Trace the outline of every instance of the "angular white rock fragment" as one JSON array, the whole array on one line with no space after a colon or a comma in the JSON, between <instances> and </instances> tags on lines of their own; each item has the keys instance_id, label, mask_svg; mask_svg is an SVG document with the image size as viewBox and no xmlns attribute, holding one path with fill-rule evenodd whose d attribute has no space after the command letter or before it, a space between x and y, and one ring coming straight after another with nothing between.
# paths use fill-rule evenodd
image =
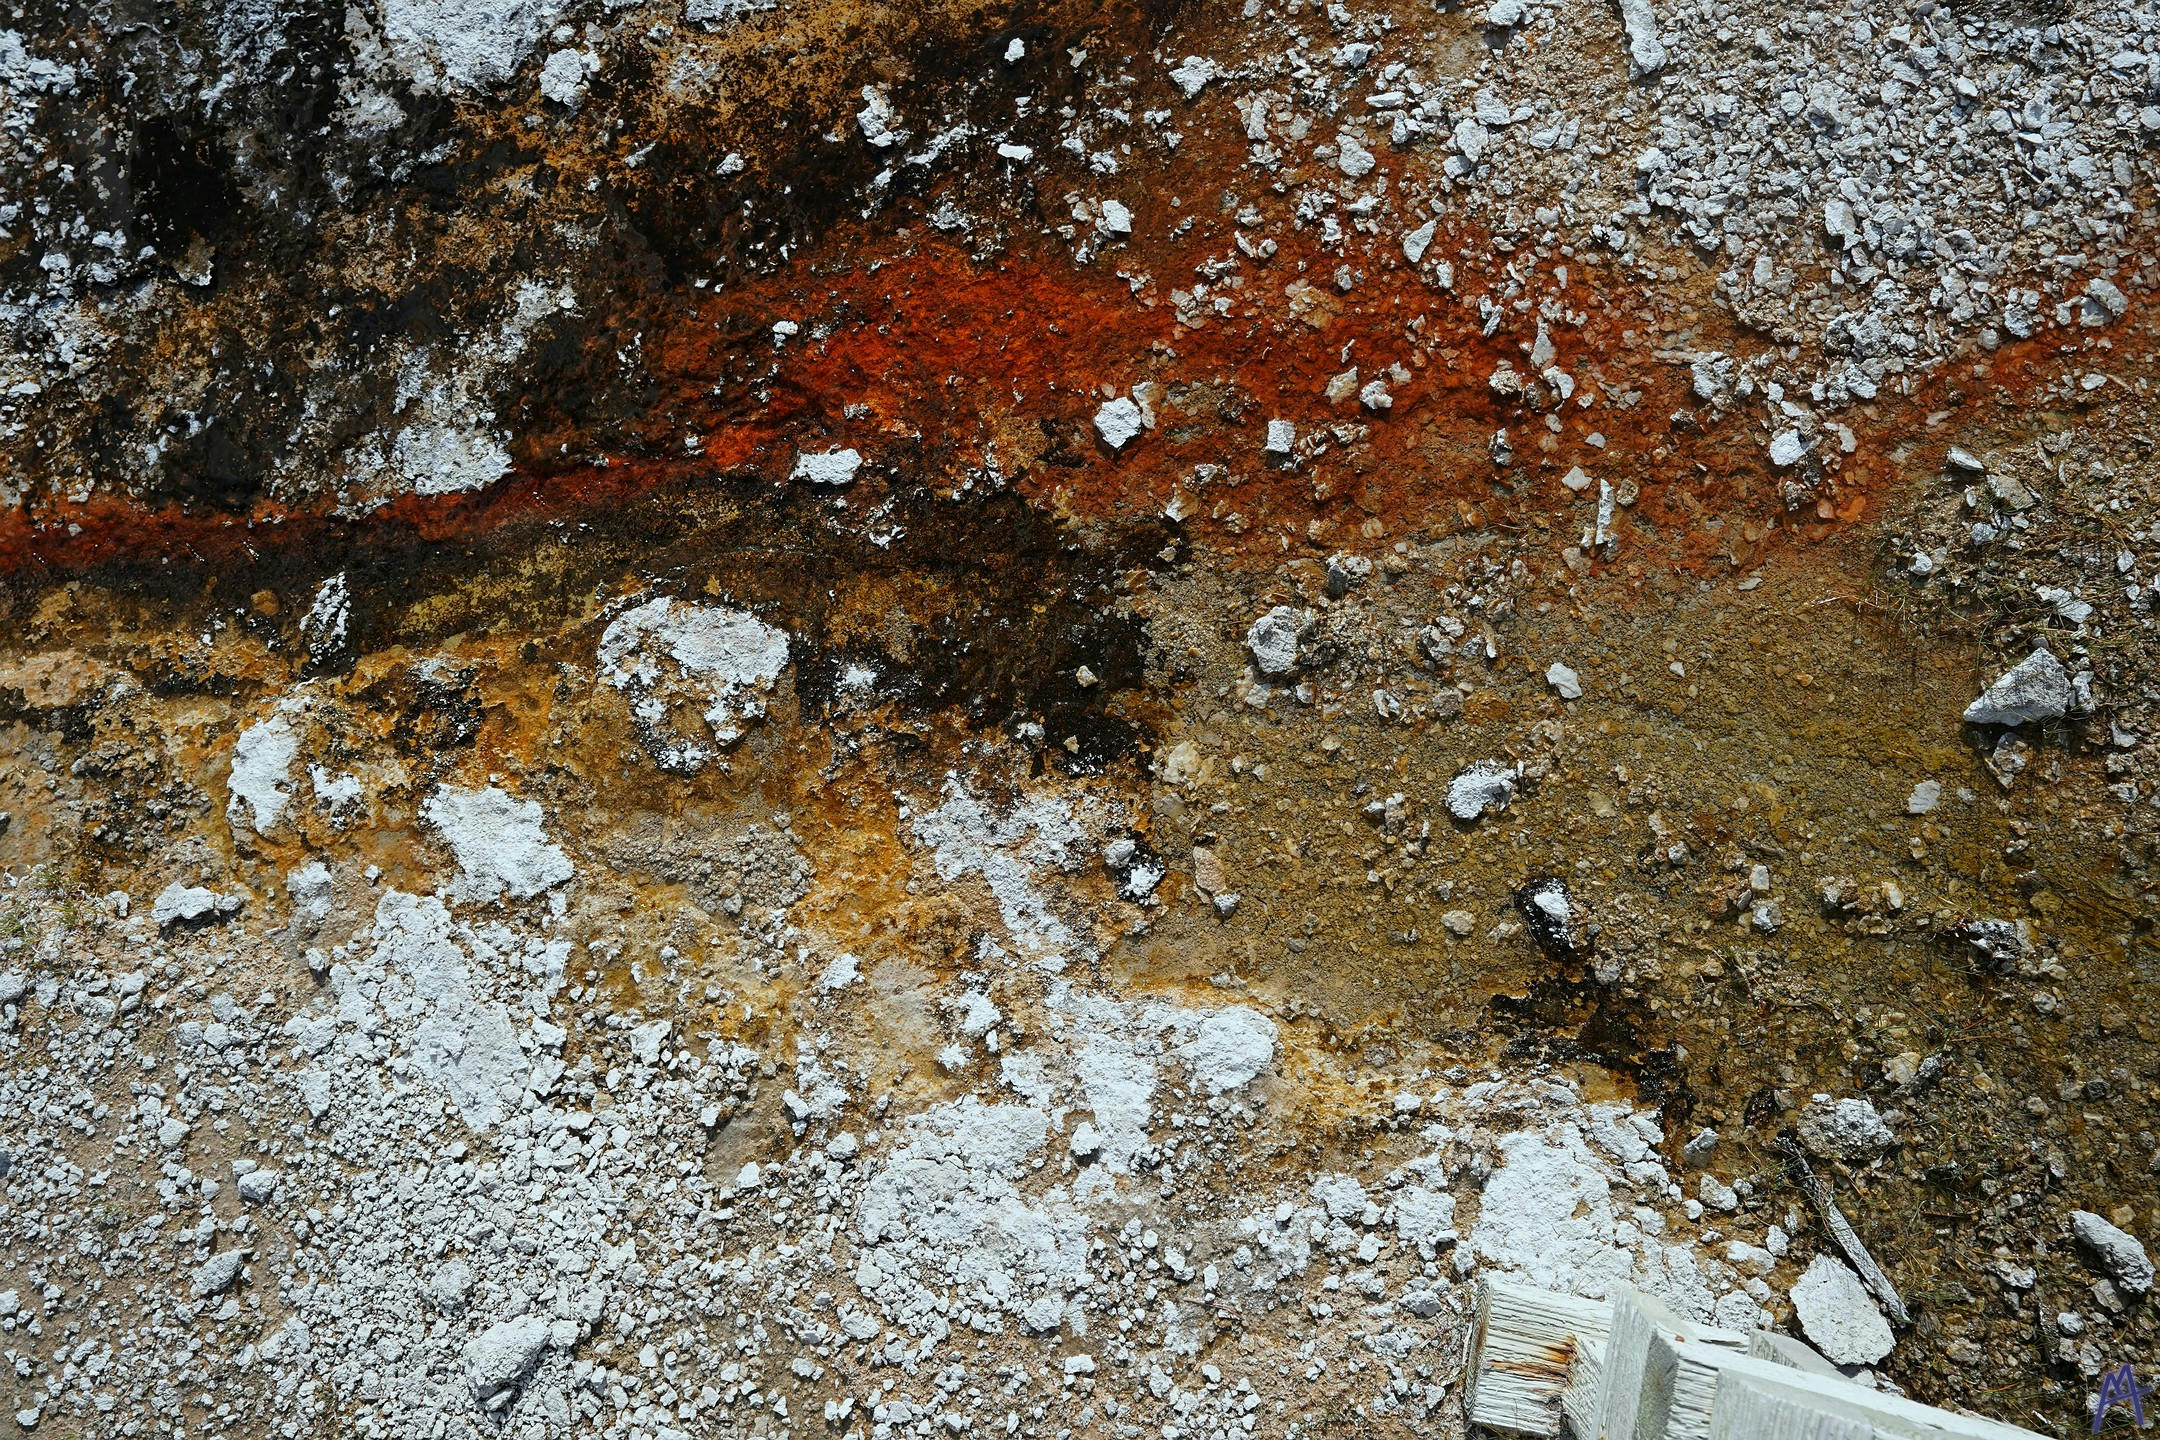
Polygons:
<instances>
[{"instance_id":1,"label":"angular white rock fragment","mask_svg":"<svg viewBox=\"0 0 2160 1440\"><path fill-rule=\"evenodd\" d=\"M1258 618L1247 631L1246 644L1262 674L1275 675L1286 673L1296 665L1305 618L1303 613L1289 606L1278 606Z\"/></svg>"},{"instance_id":2,"label":"angular white rock fragment","mask_svg":"<svg viewBox=\"0 0 2160 1440\"><path fill-rule=\"evenodd\" d=\"M657 1064L661 1058L662 1050L672 1031L672 1023L665 1019L658 1019L633 1028L628 1035L629 1047L634 1058L645 1064Z\"/></svg>"},{"instance_id":3,"label":"angular white rock fragment","mask_svg":"<svg viewBox=\"0 0 2160 1440\"><path fill-rule=\"evenodd\" d=\"M1545 676L1549 684L1564 700L1575 700L1581 698L1583 692L1577 672L1557 660L1549 666Z\"/></svg>"},{"instance_id":4,"label":"angular white rock fragment","mask_svg":"<svg viewBox=\"0 0 2160 1440\"><path fill-rule=\"evenodd\" d=\"M1293 453L1296 435L1294 422L1283 419L1271 419L1268 423L1264 449L1267 454L1278 457L1287 457Z\"/></svg>"},{"instance_id":5,"label":"angular white rock fragment","mask_svg":"<svg viewBox=\"0 0 2160 1440\"><path fill-rule=\"evenodd\" d=\"M1490 141L1490 132L1477 119L1466 116L1457 122L1452 137L1453 146L1465 160L1474 165L1481 159Z\"/></svg>"},{"instance_id":6,"label":"angular white rock fragment","mask_svg":"<svg viewBox=\"0 0 2160 1440\"><path fill-rule=\"evenodd\" d=\"M710 755L709 748L669 731L665 733L669 696L687 692L704 705L703 717L719 747L739 741L748 723L765 715L764 697L789 661L787 634L738 609L684 604L663 597L630 610L609 625L597 650L601 680L633 697L633 713L654 732L646 737L664 768L695 771Z\"/></svg>"},{"instance_id":7,"label":"angular white rock fragment","mask_svg":"<svg viewBox=\"0 0 2160 1440\"><path fill-rule=\"evenodd\" d=\"M2014 725L2059 718L2066 714L2074 696L2069 675L2044 645L1999 678L1968 706L1962 717L1966 724Z\"/></svg>"},{"instance_id":8,"label":"angular white rock fragment","mask_svg":"<svg viewBox=\"0 0 2160 1440\"><path fill-rule=\"evenodd\" d=\"M1391 409L1394 401L1383 380L1375 379L1365 384L1359 392L1360 403L1370 411L1381 412Z\"/></svg>"},{"instance_id":9,"label":"angular white rock fragment","mask_svg":"<svg viewBox=\"0 0 2160 1440\"><path fill-rule=\"evenodd\" d=\"M1221 73L1215 63L1205 57L1188 55L1176 66L1170 69L1170 77L1188 100L1196 98L1205 86Z\"/></svg>"},{"instance_id":10,"label":"angular white rock fragment","mask_svg":"<svg viewBox=\"0 0 2160 1440\"><path fill-rule=\"evenodd\" d=\"M414 494L431 497L482 490L509 473L513 465L512 457L497 437L480 429L431 424L412 424L399 432L391 445L392 466L410 482Z\"/></svg>"},{"instance_id":11,"label":"angular white rock fragment","mask_svg":"<svg viewBox=\"0 0 2160 1440\"><path fill-rule=\"evenodd\" d=\"M195 1269L190 1281L190 1295L196 1299L203 1299L223 1293L235 1283L245 1261L245 1251L234 1249L214 1255Z\"/></svg>"},{"instance_id":12,"label":"angular white rock fragment","mask_svg":"<svg viewBox=\"0 0 2160 1440\"><path fill-rule=\"evenodd\" d=\"M528 1314L500 1322L467 1343L463 1356L466 1372L478 1399L485 1405L504 1392L516 1390L534 1370L549 1341L549 1323L539 1315Z\"/></svg>"},{"instance_id":13,"label":"angular white rock fragment","mask_svg":"<svg viewBox=\"0 0 2160 1440\"><path fill-rule=\"evenodd\" d=\"M1506 808L1513 798L1518 777L1514 767L1495 761L1477 761L1461 770L1450 782L1447 793L1447 805L1451 814L1464 821L1475 820L1490 812Z\"/></svg>"},{"instance_id":14,"label":"angular white rock fragment","mask_svg":"<svg viewBox=\"0 0 2160 1440\"><path fill-rule=\"evenodd\" d=\"M859 452L851 448L836 448L823 452L804 452L799 454L790 478L820 485L840 486L851 483L863 463Z\"/></svg>"},{"instance_id":15,"label":"angular white rock fragment","mask_svg":"<svg viewBox=\"0 0 2160 1440\"><path fill-rule=\"evenodd\" d=\"M1933 780L1925 780L1915 784L1906 802L1906 813L1913 815L1924 815L1932 812L1939 806L1942 790L1941 782Z\"/></svg>"},{"instance_id":16,"label":"angular white rock fragment","mask_svg":"<svg viewBox=\"0 0 2160 1440\"><path fill-rule=\"evenodd\" d=\"M472 791L441 784L421 807L421 818L437 830L455 855L461 872L457 889L462 898L485 901L507 893L511 899L527 900L572 878L574 867L566 854L547 839L542 824L544 813L537 801L520 801L495 786Z\"/></svg>"},{"instance_id":17,"label":"angular white rock fragment","mask_svg":"<svg viewBox=\"0 0 2160 1440\"><path fill-rule=\"evenodd\" d=\"M1354 179L1368 175L1375 167L1376 161L1372 153L1353 132L1343 131L1338 133L1337 167L1347 176Z\"/></svg>"},{"instance_id":18,"label":"angular white rock fragment","mask_svg":"<svg viewBox=\"0 0 2160 1440\"><path fill-rule=\"evenodd\" d=\"M1634 75L1639 78L1655 74L1667 64L1667 53L1660 40L1654 8L1647 0L1619 0L1619 6L1628 42L1630 60Z\"/></svg>"},{"instance_id":19,"label":"angular white rock fragment","mask_svg":"<svg viewBox=\"0 0 2160 1440\"><path fill-rule=\"evenodd\" d=\"M309 610L300 622L300 630L312 649L320 651L341 643L346 639L350 608L349 584L345 572L339 572L324 580L319 587Z\"/></svg>"},{"instance_id":20,"label":"angular white rock fragment","mask_svg":"<svg viewBox=\"0 0 2160 1440\"><path fill-rule=\"evenodd\" d=\"M1562 482L1569 490L1580 493L1588 489L1593 482L1593 478L1578 465L1570 469L1562 478Z\"/></svg>"},{"instance_id":21,"label":"angular white rock fragment","mask_svg":"<svg viewBox=\"0 0 2160 1440\"><path fill-rule=\"evenodd\" d=\"M470 1266L463 1260L452 1259L435 1270L426 1281L424 1288L428 1299L437 1309L449 1314L462 1313L473 1288L476 1278Z\"/></svg>"},{"instance_id":22,"label":"angular white rock fragment","mask_svg":"<svg viewBox=\"0 0 2160 1440\"><path fill-rule=\"evenodd\" d=\"M2128 301L2124 292L2112 281L2104 277L2097 277L2088 282L2085 293L2085 305L2081 323L2091 326L2104 325L2122 317L2128 309Z\"/></svg>"},{"instance_id":23,"label":"angular white rock fragment","mask_svg":"<svg viewBox=\"0 0 2160 1440\"><path fill-rule=\"evenodd\" d=\"M1857 1275L1843 1262L1829 1255L1817 1255L1790 1291L1793 1306L1808 1339L1823 1356L1838 1365L1867 1365L1880 1360L1894 1348L1895 1336Z\"/></svg>"},{"instance_id":24,"label":"angular white rock fragment","mask_svg":"<svg viewBox=\"0 0 2160 1440\"><path fill-rule=\"evenodd\" d=\"M553 52L543 66L539 79L539 88L543 98L574 111L581 105L586 95L586 59L578 52L566 48Z\"/></svg>"},{"instance_id":25,"label":"angular white rock fragment","mask_svg":"<svg viewBox=\"0 0 2160 1440\"><path fill-rule=\"evenodd\" d=\"M1854 1163L1870 1162L1896 1143L1895 1135L1870 1102L1863 1098L1834 1099L1826 1094L1815 1094L1795 1125L1798 1137L1808 1150L1820 1157Z\"/></svg>"},{"instance_id":26,"label":"angular white rock fragment","mask_svg":"<svg viewBox=\"0 0 2160 1440\"><path fill-rule=\"evenodd\" d=\"M333 885L331 873L318 859L296 868L286 876L286 889L298 912L309 920L319 921L327 916L333 904Z\"/></svg>"},{"instance_id":27,"label":"angular white rock fragment","mask_svg":"<svg viewBox=\"0 0 2160 1440\"><path fill-rule=\"evenodd\" d=\"M1121 396L1104 403L1095 414L1094 425L1101 439L1114 450L1121 449L1139 435L1144 427L1143 416L1137 403L1130 398Z\"/></svg>"},{"instance_id":28,"label":"angular white rock fragment","mask_svg":"<svg viewBox=\"0 0 2160 1440\"><path fill-rule=\"evenodd\" d=\"M1022 163L1032 160L1035 151L1031 146L1009 142L1002 142L997 147L997 153L1002 158Z\"/></svg>"},{"instance_id":29,"label":"angular white rock fragment","mask_svg":"<svg viewBox=\"0 0 2160 1440\"><path fill-rule=\"evenodd\" d=\"M191 887L173 881L153 901L152 918L160 927L178 923L189 923L234 914L242 905L242 898L236 895L221 894L204 887Z\"/></svg>"},{"instance_id":30,"label":"angular white rock fragment","mask_svg":"<svg viewBox=\"0 0 2160 1440\"><path fill-rule=\"evenodd\" d=\"M1414 265L1421 261L1435 236L1437 229L1437 218L1433 218L1405 235L1401 245L1406 260Z\"/></svg>"},{"instance_id":31,"label":"angular white rock fragment","mask_svg":"<svg viewBox=\"0 0 2160 1440\"><path fill-rule=\"evenodd\" d=\"M239 1176L236 1181L236 1188L241 1198L248 1203L259 1204L267 1202L273 1195L281 1179L281 1172L267 1169L256 1169Z\"/></svg>"},{"instance_id":32,"label":"angular white rock fragment","mask_svg":"<svg viewBox=\"0 0 2160 1440\"><path fill-rule=\"evenodd\" d=\"M228 786L227 823L237 826L245 819L259 835L277 826L291 798L290 767L298 752L298 741L286 716L277 714L243 731L233 749Z\"/></svg>"},{"instance_id":33,"label":"angular white rock fragment","mask_svg":"<svg viewBox=\"0 0 2160 1440\"><path fill-rule=\"evenodd\" d=\"M1009 64L1016 63L1026 56L1026 46L1024 40L1016 37L1009 42L1003 56L1005 62Z\"/></svg>"},{"instance_id":34,"label":"angular white rock fragment","mask_svg":"<svg viewBox=\"0 0 2160 1440\"><path fill-rule=\"evenodd\" d=\"M1246 1007L1232 1007L1212 1013L1196 1027L1192 1039L1179 1046L1177 1052L1190 1071L1194 1083L1213 1095L1240 1088L1258 1076L1273 1061L1277 1032L1274 1022Z\"/></svg>"},{"instance_id":35,"label":"angular white rock fragment","mask_svg":"<svg viewBox=\"0 0 2160 1440\"><path fill-rule=\"evenodd\" d=\"M1127 236L1133 232L1133 220L1129 208L1117 200L1111 199L1102 201L1099 229L1105 234Z\"/></svg>"},{"instance_id":36,"label":"angular white rock fragment","mask_svg":"<svg viewBox=\"0 0 2160 1440\"><path fill-rule=\"evenodd\" d=\"M1799 463L1806 453L1807 448L1805 440L1797 429L1789 428L1778 432L1772 437L1769 448L1769 457L1772 464L1781 468L1788 468Z\"/></svg>"},{"instance_id":37,"label":"angular white rock fragment","mask_svg":"<svg viewBox=\"0 0 2160 1440\"><path fill-rule=\"evenodd\" d=\"M1486 11L1485 20L1488 25L1499 28L1511 29L1521 25L1526 17L1526 8L1522 0L1493 0Z\"/></svg>"},{"instance_id":38,"label":"angular white rock fragment","mask_svg":"<svg viewBox=\"0 0 2160 1440\"><path fill-rule=\"evenodd\" d=\"M2078 1210L2071 1215L2071 1226L2074 1237L2118 1288L2132 1295L2144 1294L2151 1288L2155 1274L2154 1266L2143 1246L2137 1239L2093 1212Z\"/></svg>"}]
</instances>

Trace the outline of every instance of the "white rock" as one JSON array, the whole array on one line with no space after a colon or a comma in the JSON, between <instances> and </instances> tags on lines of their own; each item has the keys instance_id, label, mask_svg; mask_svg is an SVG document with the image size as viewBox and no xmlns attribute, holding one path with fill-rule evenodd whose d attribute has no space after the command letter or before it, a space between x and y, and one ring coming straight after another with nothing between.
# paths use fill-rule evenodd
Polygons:
<instances>
[{"instance_id":1,"label":"white rock","mask_svg":"<svg viewBox=\"0 0 2160 1440\"><path fill-rule=\"evenodd\" d=\"M289 769L298 752L298 741L287 718L279 713L243 731L233 748L228 785L227 823L237 826L245 821L260 835L277 826L292 796Z\"/></svg>"},{"instance_id":2,"label":"white rock","mask_svg":"<svg viewBox=\"0 0 2160 1440\"><path fill-rule=\"evenodd\" d=\"M1781 468L1788 468L1799 463L1808 450L1806 444L1798 429L1788 428L1777 433L1770 442L1769 457L1772 463Z\"/></svg>"},{"instance_id":3,"label":"white rock","mask_svg":"<svg viewBox=\"0 0 2160 1440\"><path fill-rule=\"evenodd\" d=\"M578 109L587 95L585 58L574 50L560 49L551 54L542 69L539 79L539 89L543 98L572 110Z\"/></svg>"},{"instance_id":4,"label":"white rock","mask_svg":"<svg viewBox=\"0 0 2160 1440\"><path fill-rule=\"evenodd\" d=\"M1261 673L1278 676L1289 671L1297 664L1301 636L1306 620L1304 613L1289 606L1278 606L1258 618L1248 630L1246 644Z\"/></svg>"},{"instance_id":5,"label":"white rock","mask_svg":"<svg viewBox=\"0 0 2160 1440\"><path fill-rule=\"evenodd\" d=\"M862 464L862 456L853 448L835 448L822 452L800 452L790 478L828 486L844 486L854 479Z\"/></svg>"},{"instance_id":6,"label":"white rock","mask_svg":"<svg viewBox=\"0 0 2160 1440\"><path fill-rule=\"evenodd\" d=\"M1354 179L1368 175L1375 167L1376 161L1371 151L1364 146L1356 135L1348 131L1338 133L1337 167L1347 176Z\"/></svg>"},{"instance_id":7,"label":"white rock","mask_svg":"<svg viewBox=\"0 0 2160 1440\"><path fill-rule=\"evenodd\" d=\"M601 680L631 697L634 713L652 728L645 741L663 767L694 772L711 757L712 747L670 729L663 731L672 697L700 705L713 743L724 748L740 740L750 723L766 714L765 698L789 662L789 641L785 632L731 607L684 604L664 596L636 607L610 623L596 652Z\"/></svg>"},{"instance_id":8,"label":"white rock","mask_svg":"<svg viewBox=\"0 0 2160 1440\"><path fill-rule=\"evenodd\" d=\"M1121 396L1107 402L1099 408L1094 417L1094 425L1102 440L1114 450L1121 449L1139 435L1144 427L1143 417L1139 407L1131 398Z\"/></svg>"},{"instance_id":9,"label":"white rock","mask_svg":"<svg viewBox=\"0 0 2160 1440\"><path fill-rule=\"evenodd\" d=\"M1856 1274L1840 1260L1828 1255L1817 1255L1790 1291L1793 1306L1808 1339L1824 1357L1839 1365L1870 1365L1888 1355L1895 1343L1895 1336Z\"/></svg>"},{"instance_id":10,"label":"white rock","mask_svg":"<svg viewBox=\"0 0 2160 1440\"><path fill-rule=\"evenodd\" d=\"M1102 201L1099 229L1105 234L1123 236L1129 236L1133 230L1133 220L1129 208L1117 200L1111 199Z\"/></svg>"},{"instance_id":11,"label":"white rock","mask_svg":"<svg viewBox=\"0 0 2160 1440\"><path fill-rule=\"evenodd\" d=\"M191 1278L190 1293L193 1298L202 1299L220 1294L231 1287L237 1279L245 1261L245 1251L235 1249L216 1254L196 1268Z\"/></svg>"},{"instance_id":12,"label":"white rock","mask_svg":"<svg viewBox=\"0 0 2160 1440\"><path fill-rule=\"evenodd\" d=\"M1667 54L1660 40L1654 9L1648 0L1618 0L1628 44L1630 60L1634 76L1639 78L1655 74L1666 65Z\"/></svg>"},{"instance_id":13,"label":"white rock","mask_svg":"<svg viewBox=\"0 0 2160 1440\"><path fill-rule=\"evenodd\" d=\"M662 1050L672 1031L672 1022L666 1019L659 1019L635 1027L628 1033L629 1047L634 1058L645 1064L654 1064L660 1060Z\"/></svg>"},{"instance_id":14,"label":"white rock","mask_svg":"<svg viewBox=\"0 0 2160 1440\"><path fill-rule=\"evenodd\" d=\"M239 1176L236 1181L236 1189L241 1198L249 1203L260 1204L267 1202L273 1195L281 1179L281 1172L267 1169L255 1169Z\"/></svg>"},{"instance_id":15,"label":"white rock","mask_svg":"<svg viewBox=\"0 0 2160 1440\"><path fill-rule=\"evenodd\" d=\"M1268 423L1264 449L1267 454L1279 457L1286 457L1293 453L1296 435L1294 423L1283 419L1272 419Z\"/></svg>"},{"instance_id":16,"label":"white rock","mask_svg":"<svg viewBox=\"0 0 2160 1440\"><path fill-rule=\"evenodd\" d=\"M1967 724L2014 725L2059 718L2066 714L2074 696L2070 677L2049 650L2042 646L1999 678L1968 706L1962 717Z\"/></svg>"},{"instance_id":17,"label":"white rock","mask_svg":"<svg viewBox=\"0 0 2160 1440\"><path fill-rule=\"evenodd\" d=\"M1214 1095L1241 1087L1257 1077L1273 1060L1277 1038L1276 1025L1264 1016L1246 1007L1232 1007L1213 1013L1199 1023L1191 1039L1178 1047L1178 1053L1187 1065L1194 1083Z\"/></svg>"},{"instance_id":18,"label":"white rock","mask_svg":"<svg viewBox=\"0 0 2160 1440\"><path fill-rule=\"evenodd\" d=\"M160 927L177 923L193 923L204 919L229 915L240 909L243 902L240 896L219 893L204 887L190 887L174 882L161 891L153 903L152 918Z\"/></svg>"},{"instance_id":19,"label":"white rock","mask_svg":"<svg viewBox=\"0 0 2160 1440\"><path fill-rule=\"evenodd\" d=\"M537 1315L528 1314L500 1322L467 1343L463 1356L466 1373L483 1405L504 1391L514 1390L530 1375L549 1343L549 1322Z\"/></svg>"},{"instance_id":20,"label":"white rock","mask_svg":"<svg viewBox=\"0 0 2160 1440\"><path fill-rule=\"evenodd\" d=\"M1169 72L1173 81L1188 100L1196 98L1204 87L1220 73L1215 64L1205 57L1188 55Z\"/></svg>"},{"instance_id":21,"label":"white rock","mask_svg":"<svg viewBox=\"0 0 2160 1440\"><path fill-rule=\"evenodd\" d=\"M1581 698L1583 692L1577 672L1557 660L1549 666L1545 676L1549 684L1564 700L1575 700Z\"/></svg>"},{"instance_id":22,"label":"white rock","mask_svg":"<svg viewBox=\"0 0 2160 1440\"><path fill-rule=\"evenodd\" d=\"M1450 782L1447 793L1447 807L1460 820L1475 820L1488 813L1506 808L1515 792L1519 772L1513 767L1496 761L1477 761L1458 772Z\"/></svg>"},{"instance_id":23,"label":"white rock","mask_svg":"<svg viewBox=\"0 0 2160 1440\"><path fill-rule=\"evenodd\" d=\"M1836 1100L1826 1094L1815 1094L1795 1125L1799 1139L1815 1155L1857 1164L1872 1161L1897 1142L1894 1134L1869 1101L1861 1097Z\"/></svg>"},{"instance_id":24,"label":"white rock","mask_svg":"<svg viewBox=\"0 0 2160 1440\"><path fill-rule=\"evenodd\" d=\"M475 1274L464 1260L453 1259L438 1267L428 1278L425 1289L428 1300L440 1311L450 1314L462 1313L475 1283Z\"/></svg>"},{"instance_id":25,"label":"white rock","mask_svg":"<svg viewBox=\"0 0 2160 1440\"><path fill-rule=\"evenodd\" d=\"M2133 1295L2144 1294L2151 1288L2155 1273L2153 1264L2141 1243L2135 1238L2095 1213L2079 1210L2071 1215L2072 1232L2078 1243L2088 1251L2108 1277L2120 1289Z\"/></svg>"},{"instance_id":26,"label":"white rock","mask_svg":"<svg viewBox=\"0 0 2160 1440\"><path fill-rule=\"evenodd\" d=\"M327 916L333 904L333 883L331 873L321 861L315 860L295 868L286 875L286 889L298 913L310 920L319 921Z\"/></svg>"},{"instance_id":27,"label":"white rock","mask_svg":"<svg viewBox=\"0 0 2160 1440\"><path fill-rule=\"evenodd\" d=\"M1907 814L1920 815L1931 813L1939 806L1942 790L1941 782L1933 780L1925 780L1915 784L1906 803Z\"/></svg>"},{"instance_id":28,"label":"white rock","mask_svg":"<svg viewBox=\"0 0 2160 1440\"><path fill-rule=\"evenodd\" d=\"M440 833L455 855L460 869L459 892L466 899L487 901L506 893L514 900L527 900L569 880L576 871L565 852L547 840L542 825L543 809L536 801L520 801L495 786L471 791L441 784L421 808L421 817Z\"/></svg>"},{"instance_id":29,"label":"white rock","mask_svg":"<svg viewBox=\"0 0 2160 1440\"><path fill-rule=\"evenodd\" d=\"M1422 260L1436 234L1437 228L1437 218L1433 218L1406 234L1402 242L1402 249L1406 260L1414 265Z\"/></svg>"}]
</instances>

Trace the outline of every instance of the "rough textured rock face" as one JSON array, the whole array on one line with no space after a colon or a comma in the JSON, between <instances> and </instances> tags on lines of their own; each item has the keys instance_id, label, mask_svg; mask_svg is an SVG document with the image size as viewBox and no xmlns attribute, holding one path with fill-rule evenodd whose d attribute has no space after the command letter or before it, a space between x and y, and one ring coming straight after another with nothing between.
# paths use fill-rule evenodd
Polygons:
<instances>
[{"instance_id":1,"label":"rough textured rock face","mask_svg":"<svg viewBox=\"0 0 2160 1440\"><path fill-rule=\"evenodd\" d=\"M2160 481L2152 421L2160 13L2147 5L1386 4L464 0L16 7L0 20L0 1271L0 1429L69 1435L1108 1437L1459 1433L1461 1335L1482 1273L1595 1295L1637 1283L1694 1320L1801 1332L1915 1397L2072 1432L2101 1371L2160 1342L2145 1242L2160 1225L2153 1119ZM1779 1160L1790 1129L1913 1314L1895 1330Z\"/></svg>"}]
</instances>

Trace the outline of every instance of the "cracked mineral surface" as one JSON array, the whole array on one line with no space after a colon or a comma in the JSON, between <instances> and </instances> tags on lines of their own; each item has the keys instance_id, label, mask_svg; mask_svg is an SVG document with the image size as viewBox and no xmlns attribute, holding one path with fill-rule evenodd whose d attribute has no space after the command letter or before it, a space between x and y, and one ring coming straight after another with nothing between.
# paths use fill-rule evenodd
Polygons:
<instances>
[{"instance_id":1,"label":"cracked mineral surface","mask_svg":"<svg viewBox=\"0 0 2160 1440\"><path fill-rule=\"evenodd\" d=\"M1799 1334L1864 1381L2059 1436L2089 1431L2101 1372L2160 1346L2148 1245L2160 1229L2160 666L2154 290L2160 286L2160 8L2098 0L1741 6L1726 0L851 4L838 0L87 0L0 8L0 1260L0 1436L1139 1439L1462 1434L1462 1346L1481 1275L1596 1296L1635 1283L1695 1320ZM1911 1312L1894 1328L1780 1156L1797 1143Z\"/></svg>"}]
</instances>

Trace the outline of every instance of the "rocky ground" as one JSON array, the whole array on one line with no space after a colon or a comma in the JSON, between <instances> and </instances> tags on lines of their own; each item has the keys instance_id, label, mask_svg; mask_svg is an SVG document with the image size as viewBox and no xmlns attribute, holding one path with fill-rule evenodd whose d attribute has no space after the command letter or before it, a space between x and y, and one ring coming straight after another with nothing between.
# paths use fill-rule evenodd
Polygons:
<instances>
[{"instance_id":1,"label":"rocky ground","mask_svg":"<svg viewBox=\"0 0 2160 1440\"><path fill-rule=\"evenodd\" d=\"M1768 10L1670 3L970 5L229 0L154 12L102 3L6 11L0 25L0 1228L0 1431L65 1436L762 1436L1459 1434L1465 1323L1481 1273L1594 1295L1636 1282L1698 1318L1802 1333L1857 1376L2054 1435L2087 1432L2102 1371L2152 1357L2160 769L2154 183L2160 172L2160 10L2074 1ZM1776 1146L1796 1137L1911 1310L1895 1328L1853 1278Z\"/></svg>"}]
</instances>

